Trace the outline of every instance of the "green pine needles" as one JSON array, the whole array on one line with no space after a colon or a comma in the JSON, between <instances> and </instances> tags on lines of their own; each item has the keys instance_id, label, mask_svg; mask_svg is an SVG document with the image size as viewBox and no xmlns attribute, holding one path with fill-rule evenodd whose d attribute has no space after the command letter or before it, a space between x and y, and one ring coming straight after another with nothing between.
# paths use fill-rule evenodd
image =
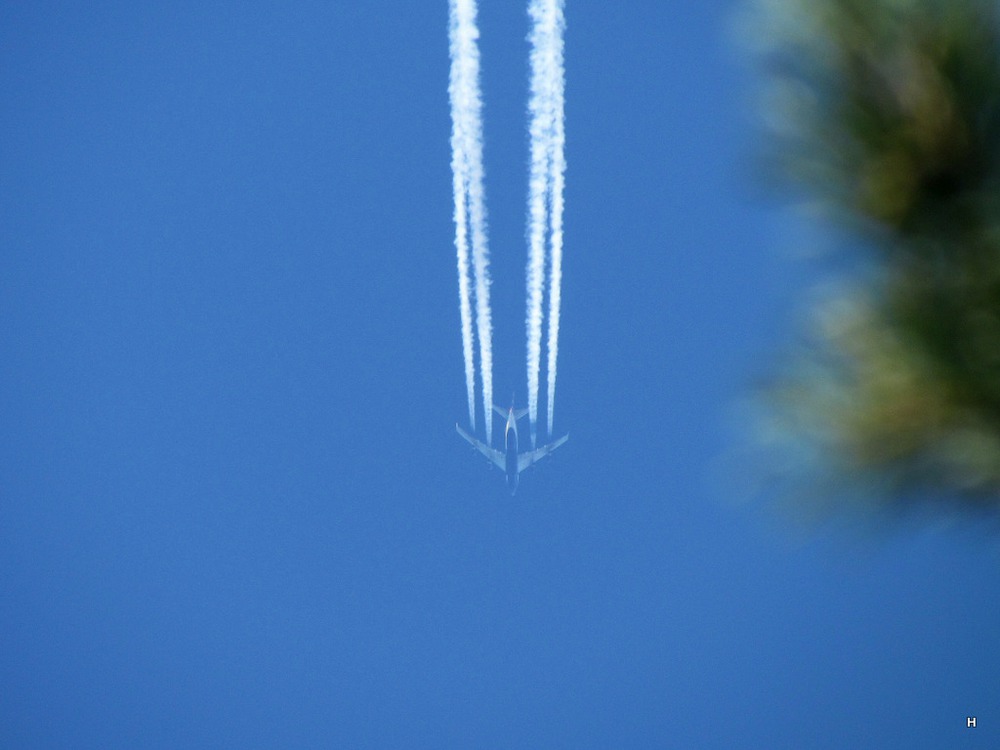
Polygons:
<instances>
[{"instance_id":1,"label":"green pine needles","mask_svg":"<svg viewBox=\"0 0 1000 750\"><path fill-rule=\"evenodd\" d=\"M770 389L771 414L778 433L813 446L811 453L832 477L878 488L877 496L892 507L903 507L917 498L1000 511L1000 29L997 4L978 0L761 0L755 12L754 37L766 74L766 115L771 135L769 157L779 170L840 224L865 261L844 289L817 304L815 334L790 372Z\"/></svg>"}]
</instances>

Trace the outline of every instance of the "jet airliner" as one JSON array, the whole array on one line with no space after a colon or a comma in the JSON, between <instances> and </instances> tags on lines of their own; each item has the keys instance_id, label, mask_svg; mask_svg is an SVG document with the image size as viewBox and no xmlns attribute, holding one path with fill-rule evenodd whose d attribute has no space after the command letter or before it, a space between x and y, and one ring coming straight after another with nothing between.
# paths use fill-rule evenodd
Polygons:
<instances>
[{"instance_id":1,"label":"jet airliner","mask_svg":"<svg viewBox=\"0 0 1000 750\"><path fill-rule=\"evenodd\" d=\"M486 445L467 433L456 423L458 433L497 466L506 473L507 484L512 496L516 492L520 473L524 470L552 452L568 440L568 434L549 444L535 450L518 453L518 443L517 420L527 414L528 408L516 410L512 404L507 413L494 404L494 412L507 419L505 430L505 452Z\"/></svg>"}]
</instances>

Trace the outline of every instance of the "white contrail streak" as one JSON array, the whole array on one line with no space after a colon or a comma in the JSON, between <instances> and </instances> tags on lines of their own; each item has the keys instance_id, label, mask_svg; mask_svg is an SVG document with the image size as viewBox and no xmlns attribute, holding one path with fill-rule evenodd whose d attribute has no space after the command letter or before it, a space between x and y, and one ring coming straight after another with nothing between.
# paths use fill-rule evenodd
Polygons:
<instances>
[{"instance_id":1,"label":"white contrail streak","mask_svg":"<svg viewBox=\"0 0 1000 750\"><path fill-rule=\"evenodd\" d=\"M563 40L564 21L562 0L531 0L528 12L532 20L531 43L531 93L529 102L531 147L528 208L529 218L529 257L527 269L527 344L528 396L532 438L535 444L542 323L542 313L546 234L548 230L551 251L549 285L549 333L547 345L548 431L551 436L553 421L561 274L564 161L564 91Z\"/></svg>"},{"instance_id":2,"label":"white contrail streak","mask_svg":"<svg viewBox=\"0 0 1000 750\"><path fill-rule=\"evenodd\" d=\"M461 174L456 168L456 157L453 155L455 202L456 244L458 260L459 289L461 324L469 416L470 423L475 429L475 392L472 314L469 281L469 253L467 231L467 218L464 186Z\"/></svg>"},{"instance_id":3,"label":"white contrail streak","mask_svg":"<svg viewBox=\"0 0 1000 750\"><path fill-rule=\"evenodd\" d=\"M528 405L532 445L536 443L536 431L542 324L542 314L546 227L547 221L547 198L549 190L549 154L547 146L552 128L551 97L547 89L549 78L545 55L550 46L549 40L552 30L541 2L532 2L529 6L529 14L532 20L530 61L531 71L529 106L530 160L528 209L528 232L529 250L526 274L527 288L527 311L526 316Z\"/></svg>"},{"instance_id":4,"label":"white contrail streak","mask_svg":"<svg viewBox=\"0 0 1000 750\"><path fill-rule=\"evenodd\" d=\"M449 32L451 63L449 90L452 112L452 165L454 172L456 239L462 324L463 348L471 424L475 427L474 376L471 311L468 276L470 238L475 282L476 328L479 344L487 445L492 442L492 337L489 292L489 254L487 241L485 199L483 186L481 100L479 85L479 58L475 0L450 0Z\"/></svg>"},{"instance_id":5,"label":"white contrail streak","mask_svg":"<svg viewBox=\"0 0 1000 750\"><path fill-rule=\"evenodd\" d=\"M468 406L470 424L475 428L475 392L472 313L469 283L468 217L466 196L467 170L467 157L464 150L466 138L464 130L467 126L465 111L468 85L465 80L468 66L462 65L464 48L468 41L459 35L459 18L456 3L452 2L450 6L449 41L451 64L449 83L449 94L452 116L452 130L451 139L454 201L454 218L456 229L455 243L457 252L461 324Z\"/></svg>"},{"instance_id":6,"label":"white contrail streak","mask_svg":"<svg viewBox=\"0 0 1000 750\"><path fill-rule=\"evenodd\" d=\"M562 0L549 0L555 20L554 24L557 31L553 41L552 81L553 95L553 137L551 143L550 217L551 223L548 331L547 352L547 430L550 437L553 431L557 356L560 316L563 237L564 179L566 166L564 153L565 147L565 86L563 33L565 25Z\"/></svg>"},{"instance_id":7,"label":"white contrail streak","mask_svg":"<svg viewBox=\"0 0 1000 750\"><path fill-rule=\"evenodd\" d=\"M553 433L554 409L561 297L563 230L562 216L564 200L563 196L565 165L564 153L563 80L560 74L559 103L557 111L555 141L552 164L551 207L551 246L547 354L547 432L550 437ZM562 69L562 51L560 43L560 73Z\"/></svg>"}]
</instances>

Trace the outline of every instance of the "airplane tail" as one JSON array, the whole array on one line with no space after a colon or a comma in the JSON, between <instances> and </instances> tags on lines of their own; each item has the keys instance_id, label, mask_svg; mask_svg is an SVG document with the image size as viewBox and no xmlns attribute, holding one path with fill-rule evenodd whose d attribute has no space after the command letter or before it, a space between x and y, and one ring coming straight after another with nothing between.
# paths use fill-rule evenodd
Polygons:
<instances>
[{"instance_id":1,"label":"airplane tail","mask_svg":"<svg viewBox=\"0 0 1000 750\"><path fill-rule=\"evenodd\" d=\"M505 419L509 416L509 411L505 410L495 404L493 408L496 414ZM520 409L514 409L514 415L516 421L523 417L528 413L528 408L524 408Z\"/></svg>"}]
</instances>

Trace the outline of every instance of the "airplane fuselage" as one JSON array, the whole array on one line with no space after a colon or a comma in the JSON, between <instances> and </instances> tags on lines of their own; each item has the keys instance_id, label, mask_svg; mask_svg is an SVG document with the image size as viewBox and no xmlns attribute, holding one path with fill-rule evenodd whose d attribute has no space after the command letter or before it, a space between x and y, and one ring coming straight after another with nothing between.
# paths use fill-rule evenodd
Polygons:
<instances>
[{"instance_id":1,"label":"airplane fuselage","mask_svg":"<svg viewBox=\"0 0 1000 750\"><path fill-rule=\"evenodd\" d=\"M511 408L508 415L508 419L505 431L505 468L507 485L512 495L516 492L519 480L518 461L518 436L515 416L513 407Z\"/></svg>"}]
</instances>

